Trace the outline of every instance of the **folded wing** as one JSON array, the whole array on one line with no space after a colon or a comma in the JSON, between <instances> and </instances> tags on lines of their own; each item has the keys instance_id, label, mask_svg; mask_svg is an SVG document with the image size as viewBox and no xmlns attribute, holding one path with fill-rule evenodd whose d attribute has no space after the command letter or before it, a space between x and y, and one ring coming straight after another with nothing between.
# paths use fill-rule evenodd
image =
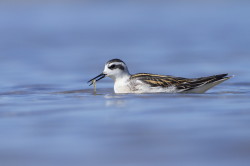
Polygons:
<instances>
[{"instance_id":1,"label":"folded wing","mask_svg":"<svg viewBox=\"0 0 250 166\"><path fill-rule=\"evenodd\" d=\"M205 77L196 78L190 79L181 77L177 77L161 75L157 75L145 73L140 73L131 76L131 79L136 79L141 81L144 83L148 84L152 87L160 87L164 88L173 87L173 86L177 88L176 89L180 91L180 92L191 91L198 88L200 89L200 92L198 90L197 93L201 93L202 93L214 86L230 78L231 77L225 77L229 74L222 74ZM200 88L203 87L204 85L204 88Z\"/></svg>"}]
</instances>

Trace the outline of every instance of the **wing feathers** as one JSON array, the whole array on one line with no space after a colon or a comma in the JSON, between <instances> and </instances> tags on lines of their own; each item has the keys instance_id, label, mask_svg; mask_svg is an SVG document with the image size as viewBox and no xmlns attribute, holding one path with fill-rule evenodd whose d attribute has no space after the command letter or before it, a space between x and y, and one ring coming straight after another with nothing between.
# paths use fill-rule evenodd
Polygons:
<instances>
[{"instance_id":1,"label":"wing feathers","mask_svg":"<svg viewBox=\"0 0 250 166\"><path fill-rule=\"evenodd\" d=\"M132 75L130 79L137 79L153 87L161 87L166 88L171 86L175 86L176 88L180 90L185 91L191 90L207 84L215 82L224 79L229 78L231 77L225 77L229 74L223 74L205 77L190 79L179 77L168 76L151 74L145 73L140 73L138 74Z\"/></svg>"}]
</instances>

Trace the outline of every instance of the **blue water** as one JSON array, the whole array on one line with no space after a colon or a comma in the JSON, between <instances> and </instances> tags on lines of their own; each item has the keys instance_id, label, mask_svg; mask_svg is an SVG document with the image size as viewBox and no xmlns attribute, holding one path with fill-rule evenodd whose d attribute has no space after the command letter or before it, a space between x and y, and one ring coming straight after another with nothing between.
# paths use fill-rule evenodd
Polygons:
<instances>
[{"instance_id":1,"label":"blue water","mask_svg":"<svg viewBox=\"0 0 250 166\"><path fill-rule=\"evenodd\" d=\"M112 166L122 165L127 166L167 166L248 166L250 162L250 55L250 37L249 33L250 25L249 17L250 13L250 3L246 1L222 1L198 2L194 1L172 2L140 2L136 3L128 2L60 2L17 2L13 3L1 2L0 9L0 73L1 77L0 100L0 164L4 166L76 165L97 166L103 165ZM113 92L113 81L107 77L97 84L97 93L93 93L93 88L88 86L87 81L102 72L105 62L114 58L120 58L126 62L131 73L145 72L186 77L196 77L227 73L235 77L215 87L204 94L136 94L118 95Z\"/></svg>"}]
</instances>

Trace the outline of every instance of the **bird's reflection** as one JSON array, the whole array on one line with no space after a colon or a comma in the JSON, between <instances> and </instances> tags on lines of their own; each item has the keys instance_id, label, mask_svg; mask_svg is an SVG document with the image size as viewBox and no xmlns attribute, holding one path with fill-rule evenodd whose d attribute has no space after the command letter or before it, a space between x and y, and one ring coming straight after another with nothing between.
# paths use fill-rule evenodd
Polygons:
<instances>
[{"instance_id":1,"label":"bird's reflection","mask_svg":"<svg viewBox=\"0 0 250 166\"><path fill-rule=\"evenodd\" d=\"M119 107L124 107L126 106L126 102L123 98L123 97L119 95L114 95L108 94L103 97L106 99L105 104L107 107L114 107L112 106Z\"/></svg>"}]
</instances>

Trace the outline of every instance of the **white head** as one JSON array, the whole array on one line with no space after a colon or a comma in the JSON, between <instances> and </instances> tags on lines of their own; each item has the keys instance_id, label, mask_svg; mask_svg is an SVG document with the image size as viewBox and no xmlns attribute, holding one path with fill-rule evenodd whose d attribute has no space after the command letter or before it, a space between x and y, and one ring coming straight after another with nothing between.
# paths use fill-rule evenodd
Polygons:
<instances>
[{"instance_id":1,"label":"white head","mask_svg":"<svg viewBox=\"0 0 250 166\"><path fill-rule=\"evenodd\" d=\"M130 75L128 69L126 65L122 60L118 59L113 59L109 61L105 64L105 65L103 73L104 74L109 77L113 79L114 80L116 80L118 78L122 78L122 77Z\"/></svg>"},{"instance_id":2,"label":"white head","mask_svg":"<svg viewBox=\"0 0 250 166\"><path fill-rule=\"evenodd\" d=\"M113 79L114 80L121 78L127 77L130 76L128 69L126 65L122 60L118 59L113 59L109 61L105 64L105 65L103 73L102 73L96 77L92 79L89 81L87 82L90 82L94 80L98 81L103 78L107 76Z\"/></svg>"}]
</instances>

